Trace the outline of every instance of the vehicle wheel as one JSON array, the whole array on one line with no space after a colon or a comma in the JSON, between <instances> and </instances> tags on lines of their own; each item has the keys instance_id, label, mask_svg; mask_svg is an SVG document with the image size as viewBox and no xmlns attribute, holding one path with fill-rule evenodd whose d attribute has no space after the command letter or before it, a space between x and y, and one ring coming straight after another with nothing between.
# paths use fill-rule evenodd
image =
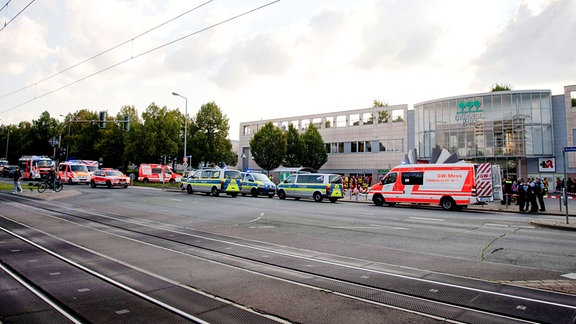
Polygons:
<instances>
[{"instance_id":1,"label":"vehicle wheel","mask_svg":"<svg viewBox=\"0 0 576 324\"><path fill-rule=\"evenodd\" d=\"M95 181L93 180L91 180L90 185L93 189L94 188L96 187Z\"/></svg>"},{"instance_id":2,"label":"vehicle wheel","mask_svg":"<svg viewBox=\"0 0 576 324\"><path fill-rule=\"evenodd\" d=\"M322 199L322 194L318 192L316 192L313 194L313 198L315 202L322 202L323 198Z\"/></svg>"},{"instance_id":3,"label":"vehicle wheel","mask_svg":"<svg viewBox=\"0 0 576 324\"><path fill-rule=\"evenodd\" d=\"M272 194L269 194L268 196L269 198L273 198L274 196L273 192Z\"/></svg>"},{"instance_id":4,"label":"vehicle wheel","mask_svg":"<svg viewBox=\"0 0 576 324\"><path fill-rule=\"evenodd\" d=\"M48 187L49 186L45 183L41 183L38 187L38 191L39 193L43 193Z\"/></svg>"},{"instance_id":5,"label":"vehicle wheel","mask_svg":"<svg viewBox=\"0 0 576 324\"><path fill-rule=\"evenodd\" d=\"M281 190L277 192L279 199L283 199L282 200L286 199L286 193L282 190Z\"/></svg>"},{"instance_id":6,"label":"vehicle wheel","mask_svg":"<svg viewBox=\"0 0 576 324\"><path fill-rule=\"evenodd\" d=\"M339 199L335 198L331 198L329 199L331 203L334 203Z\"/></svg>"},{"instance_id":7,"label":"vehicle wheel","mask_svg":"<svg viewBox=\"0 0 576 324\"><path fill-rule=\"evenodd\" d=\"M112 185L110 181L107 181L106 184L107 188L112 188Z\"/></svg>"},{"instance_id":8,"label":"vehicle wheel","mask_svg":"<svg viewBox=\"0 0 576 324\"><path fill-rule=\"evenodd\" d=\"M231 193L230 195L233 197L237 197L238 195L238 193Z\"/></svg>"},{"instance_id":9,"label":"vehicle wheel","mask_svg":"<svg viewBox=\"0 0 576 324\"><path fill-rule=\"evenodd\" d=\"M216 187L212 187L211 194L216 197L219 196L219 191Z\"/></svg>"},{"instance_id":10,"label":"vehicle wheel","mask_svg":"<svg viewBox=\"0 0 576 324\"><path fill-rule=\"evenodd\" d=\"M454 201L451 197L443 197L440 203L442 208L445 210L454 210L456 207L456 205Z\"/></svg>"},{"instance_id":11,"label":"vehicle wheel","mask_svg":"<svg viewBox=\"0 0 576 324\"><path fill-rule=\"evenodd\" d=\"M384 202L385 202L383 196L379 195L374 195L372 200L376 206L383 206Z\"/></svg>"},{"instance_id":12,"label":"vehicle wheel","mask_svg":"<svg viewBox=\"0 0 576 324\"><path fill-rule=\"evenodd\" d=\"M252 188L251 190L251 194L253 197L257 197L258 196L258 192L256 188Z\"/></svg>"},{"instance_id":13,"label":"vehicle wheel","mask_svg":"<svg viewBox=\"0 0 576 324\"><path fill-rule=\"evenodd\" d=\"M144 178L143 181L145 183L149 183L149 179L148 178Z\"/></svg>"},{"instance_id":14,"label":"vehicle wheel","mask_svg":"<svg viewBox=\"0 0 576 324\"><path fill-rule=\"evenodd\" d=\"M191 184L190 186L189 184L186 188L186 190L188 194L192 194L193 192Z\"/></svg>"}]
</instances>

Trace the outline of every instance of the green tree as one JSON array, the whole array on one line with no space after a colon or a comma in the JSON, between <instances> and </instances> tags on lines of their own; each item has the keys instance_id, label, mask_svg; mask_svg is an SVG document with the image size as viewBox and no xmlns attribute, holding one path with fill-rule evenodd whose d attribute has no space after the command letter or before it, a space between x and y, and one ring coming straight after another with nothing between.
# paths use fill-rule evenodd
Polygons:
<instances>
[{"instance_id":1,"label":"green tree","mask_svg":"<svg viewBox=\"0 0 576 324\"><path fill-rule=\"evenodd\" d=\"M299 145L300 139L300 135L297 129L291 124L290 124L286 133L285 132L286 140L286 154L282 163L285 167L296 167L301 166L299 158L300 153L299 152L300 148Z\"/></svg>"},{"instance_id":2,"label":"green tree","mask_svg":"<svg viewBox=\"0 0 576 324\"><path fill-rule=\"evenodd\" d=\"M512 90L513 89L512 85L507 84L503 83L497 83L493 85L491 89L491 92L508 91Z\"/></svg>"},{"instance_id":3,"label":"green tree","mask_svg":"<svg viewBox=\"0 0 576 324\"><path fill-rule=\"evenodd\" d=\"M33 120L31 130L28 134L28 141L26 147L27 152L23 154L32 155L43 155L52 156L54 151L53 147L49 144L49 140L56 135L57 131L58 121L50 116L49 112L45 111L40 116L38 120Z\"/></svg>"},{"instance_id":4,"label":"green tree","mask_svg":"<svg viewBox=\"0 0 576 324\"><path fill-rule=\"evenodd\" d=\"M271 121L255 133L249 143L252 156L257 165L269 172L271 170L280 166L286 154L286 145L287 147L286 139L281 130L273 125Z\"/></svg>"},{"instance_id":5,"label":"green tree","mask_svg":"<svg viewBox=\"0 0 576 324\"><path fill-rule=\"evenodd\" d=\"M325 144L320 134L317 129L314 125L310 125L306 132L301 135L299 147L300 147L300 156L299 160L301 166L311 167L318 170L327 162L328 156Z\"/></svg>"},{"instance_id":6,"label":"green tree","mask_svg":"<svg viewBox=\"0 0 576 324\"><path fill-rule=\"evenodd\" d=\"M177 156L183 141L181 129L182 114L177 110L168 110L165 106L161 108L154 103L148 106L146 110L142 115L143 124L139 122L138 118L131 119L131 124L130 131L125 135L126 139L125 157L128 161L136 164L161 162L161 155L167 155L173 157ZM135 113L135 109L132 107L126 109L127 112Z\"/></svg>"},{"instance_id":7,"label":"green tree","mask_svg":"<svg viewBox=\"0 0 576 324\"><path fill-rule=\"evenodd\" d=\"M191 162L192 166L197 166L201 163L208 165L218 165L222 162L231 165L237 165L237 154L232 151L232 144L228 138L229 125L229 121L226 115L223 115L221 110L213 101L212 102L202 105L196 116L195 121L190 126Z\"/></svg>"},{"instance_id":8,"label":"green tree","mask_svg":"<svg viewBox=\"0 0 576 324\"><path fill-rule=\"evenodd\" d=\"M378 100L374 99L373 102L373 104L372 108L376 108L388 106L388 103Z\"/></svg>"}]
</instances>

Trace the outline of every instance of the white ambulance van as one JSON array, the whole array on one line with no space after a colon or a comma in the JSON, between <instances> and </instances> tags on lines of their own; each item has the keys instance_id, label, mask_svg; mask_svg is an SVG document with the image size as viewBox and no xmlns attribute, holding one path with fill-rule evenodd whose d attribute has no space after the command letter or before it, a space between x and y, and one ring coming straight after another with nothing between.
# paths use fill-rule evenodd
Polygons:
<instances>
[{"instance_id":1,"label":"white ambulance van","mask_svg":"<svg viewBox=\"0 0 576 324\"><path fill-rule=\"evenodd\" d=\"M447 164L408 164L395 167L376 184L371 187L368 193L375 205L380 206L386 204L390 206L401 203L440 205L445 210L461 209L471 204L481 204L493 200L492 166L488 163L479 164L461 163L449 163Z\"/></svg>"},{"instance_id":2,"label":"white ambulance van","mask_svg":"<svg viewBox=\"0 0 576 324\"><path fill-rule=\"evenodd\" d=\"M60 163L58 167L58 175L62 182L70 184L88 184L90 180L90 175L86 165L78 162L71 162L69 161Z\"/></svg>"}]
</instances>

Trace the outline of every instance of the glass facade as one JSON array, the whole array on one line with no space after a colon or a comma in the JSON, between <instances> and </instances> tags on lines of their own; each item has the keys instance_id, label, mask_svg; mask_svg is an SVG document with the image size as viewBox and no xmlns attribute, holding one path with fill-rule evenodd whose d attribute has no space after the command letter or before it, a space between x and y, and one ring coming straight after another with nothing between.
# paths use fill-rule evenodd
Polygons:
<instances>
[{"instance_id":1,"label":"glass facade","mask_svg":"<svg viewBox=\"0 0 576 324\"><path fill-rule=\"evenodd\" d=\"M550 156L554 155L551 91L506 91L456 97L425 102L415 105L415 146L421 159L431 158L432 148L446 149L451 153L456 153L460 159L475 161L489 161L502 160L504 164L522 163L520 159Z\"/></svg>"}]
</instances>

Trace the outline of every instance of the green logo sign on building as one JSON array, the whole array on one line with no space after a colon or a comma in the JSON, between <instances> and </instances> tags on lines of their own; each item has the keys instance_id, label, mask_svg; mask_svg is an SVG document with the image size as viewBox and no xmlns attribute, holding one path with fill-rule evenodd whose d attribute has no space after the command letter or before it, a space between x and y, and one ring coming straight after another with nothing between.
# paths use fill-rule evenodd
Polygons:
<instances>
[{"instance_id":1,"label":"green logo sign on building","mask_svg":"<svg viewBox=\"0 0 576 324\"><path fill-rule=\"evenodd\" d=\"M474 124L480 120L486 117L482 109L480 109L482 104L480 100L470 100L468 101L464 101L458 102L458 109L455 118L457 122L461 123L465 126Z\"/></svg>"}]
</instances>

